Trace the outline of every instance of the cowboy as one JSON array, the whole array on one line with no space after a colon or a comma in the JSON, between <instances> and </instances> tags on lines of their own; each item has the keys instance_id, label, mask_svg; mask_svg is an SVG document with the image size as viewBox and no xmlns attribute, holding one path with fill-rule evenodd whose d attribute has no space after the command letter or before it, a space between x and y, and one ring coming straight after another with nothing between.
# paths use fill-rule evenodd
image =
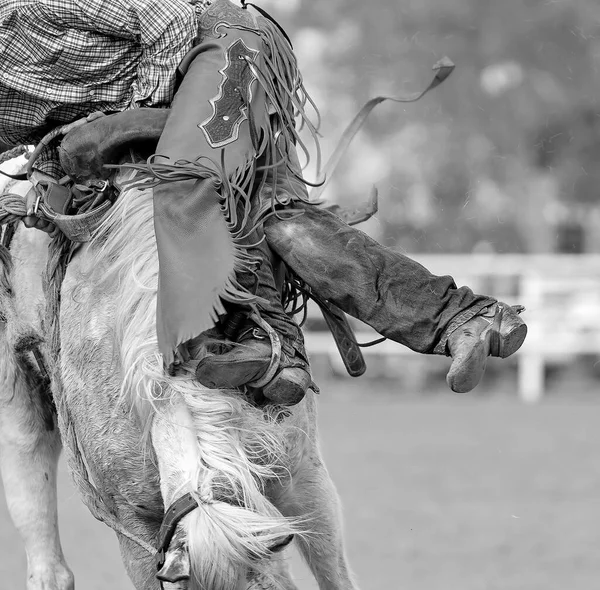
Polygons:
<instances>
[{"instance_id":1,"label":"cowboy","mask_svg":"<svg viewBox=\"0 0 600 590\"><path fill-rule=\"evenodd\" d=\"M436 277L413 260L389 250L329 212L310 204L295 149L299 141L294 123L298 116L311 126L303 107L308 101L290 44L279 26L266 16L224 0L89 0L14 0L0 3L0 36L3 46L0 85L0 139L12 144L38 141L48 130L96 112L115 113L142 107L171 107L153 158L143 170L154 182L155 227L160 266L157 319L158 345L169 366L200 333L216 328L238 344L206 348L195 372L200 383L214 387L255 387L271 402L294 404L301 400L312 381L300 329L284 311L273 270L269 246L310 290L374 327L378 332L419 352L453 356L448 382L453 391L469 391L480 381L488 355L508 357L522 345L527 328L514 308L455 284L451 276ZM40 155L32 181L40 187L63 175L56 147ZM24 224L53 233L56 229L44 220L29 215Z\"/></svg>"}]
</instances>

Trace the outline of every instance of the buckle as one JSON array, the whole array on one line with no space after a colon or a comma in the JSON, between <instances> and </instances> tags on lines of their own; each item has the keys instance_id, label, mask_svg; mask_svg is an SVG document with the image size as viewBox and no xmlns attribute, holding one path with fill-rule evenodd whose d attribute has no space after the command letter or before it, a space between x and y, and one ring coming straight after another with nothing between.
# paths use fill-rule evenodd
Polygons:
<instances>
[{"instance_id":1,"label":"buckle","mask_svg":"<svg viewBox=\"0 0 600 590\"><path fill-rule=\"evenodd\" d=\"M110 183L109 182L109 181L105 179L106 180L94 180L89 182L88 184L89 188L93 188L96 191L100 193L104 193L108 188Z\"/></svg>"},{"instance_id":2,"label":"buckle","mask_svg":"<svg viewBox=\"0 0 600 590\"><path fill-rule=\"evenodd\" d=\"M34 202L34 204L30 211L27 211L28 215L32 215L38 217L39 207L40 204L42 199L42 196L40 192L36 186L36 198Z\"/></svg>"},{"instance_id":3,"label":"buckle","mask_svg":"<svg viewBox=\"0 0 600 590\"><path fill-rule=\"evenodd\" d=\"M29 216L35 216L39 217L39 210L41 202L45 197L44 193L48 191L51 185L50 179L45 177L39 177L42 175L36 171L35 171L33 175L29 178L36 196L34 203L27 209L26 214Z\"/></svg>"},{"instance_id":4,"label":"buckle","mask_svg":"<svg viewBox=\"0 0 600 590\"><path fill-rule=\"evenodd\" d=\"M274 378L278 371L281 360L281 356L282 348L280 338L273 328L263 319L256 313L252 313L250 317L269 337L271 345L271 358L269 366L263 376L255 381L248 383L249 386L255 388L260 388L265 386ZM258 331L258 328L253 329Z\"/></svg>"}]
</instances>

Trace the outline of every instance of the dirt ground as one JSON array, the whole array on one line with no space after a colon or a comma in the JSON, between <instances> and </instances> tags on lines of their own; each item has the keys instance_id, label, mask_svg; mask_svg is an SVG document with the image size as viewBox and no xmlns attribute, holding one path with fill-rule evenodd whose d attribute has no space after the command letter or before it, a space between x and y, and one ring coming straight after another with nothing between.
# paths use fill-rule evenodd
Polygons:
<instances>
[{"instance_id":1,"label":"dirt ground","mask_svg":"<svg viewBox=\"0 0 600 590\"><path fill-rule=\"evenodd\" d=\"M600 459L600 396L592 392L573 398L566 393L555 395L536 407L521 406L513 394L478 396L391 394L389 384L383 387L365 381L342 381L333 386L325 386L320 401L320 422L324 454L343 501L349 558L362 590L564 590L588 590L600 585ZM119 560L116 541L111 531L91 517L73 490L63 464L60 485L60 508L63 543L68 560L75 573L77 590L131 589ZM3 496L0 500L0 589L25 589L25 559L22 547L8 517ZM317 587L295 556L293 564L301 590L312 590Z\"/></svg>"}]
</instances>

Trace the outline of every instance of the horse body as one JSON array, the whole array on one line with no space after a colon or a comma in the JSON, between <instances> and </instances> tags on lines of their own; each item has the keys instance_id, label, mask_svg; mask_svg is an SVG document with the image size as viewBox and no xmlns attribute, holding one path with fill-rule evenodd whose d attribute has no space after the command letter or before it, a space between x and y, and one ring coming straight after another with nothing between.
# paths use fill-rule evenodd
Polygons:
<instances>
[{"instance_id":1,"label":"horse body","mask_svg":"<svg viewBox=\"0 0 600 590\"><path fill-rule=\"evenodd\" d=\"M155 544L165 510L182 495L191 492L198 506L179 522L159 573L165 589L241 590L249 586L295 589L281 553L293 533L322 590L354 590L344 554L338 498L317 446L315 396L311 393L289 412L256 408L238 393L206 390L193 379L193 367L182 365L174 376L165 373L156 343L155 318L158 263L153 232L151 190L125 189L92 243L82 248L70 262L62 288L60 324L61 353L53 384L61 431L70 467L84 500L95 515L115 519L124 564L137 590L159 588L154 557L148 548ZM6 322L1 334L0 463L11 515L24 540L28 556L28 590L70 590L74 582L63 557L56 522L56 466L61 440L36 392L35 366L29 353L18 352L22 338L39 338L43 304L40 275L45 262L48 237L40 232L19 229L12 247L14 264L0 298Z\"/></svg>"}]
</instances>

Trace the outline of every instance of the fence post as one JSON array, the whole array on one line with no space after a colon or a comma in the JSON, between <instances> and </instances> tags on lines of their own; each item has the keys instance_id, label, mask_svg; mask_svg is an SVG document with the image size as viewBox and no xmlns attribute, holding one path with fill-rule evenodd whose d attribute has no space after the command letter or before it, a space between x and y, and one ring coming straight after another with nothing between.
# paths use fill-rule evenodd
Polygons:
<instances>
[{"instance_id":1,"label":"fence post","mask_svg":"<svg viewBox=\"0 0 600 590\"><path fill-rule=\"evenodd\" d=\"M521 277L521 298L527 310L528 335L522 348L518 354L518 382L519 396L524 403L531 404L538 403L542 399L544 392L545 362L543 346L544 331L542 318L543 290L542 280L535 271L524 271Z\"/></svg>"}]
</instances>

